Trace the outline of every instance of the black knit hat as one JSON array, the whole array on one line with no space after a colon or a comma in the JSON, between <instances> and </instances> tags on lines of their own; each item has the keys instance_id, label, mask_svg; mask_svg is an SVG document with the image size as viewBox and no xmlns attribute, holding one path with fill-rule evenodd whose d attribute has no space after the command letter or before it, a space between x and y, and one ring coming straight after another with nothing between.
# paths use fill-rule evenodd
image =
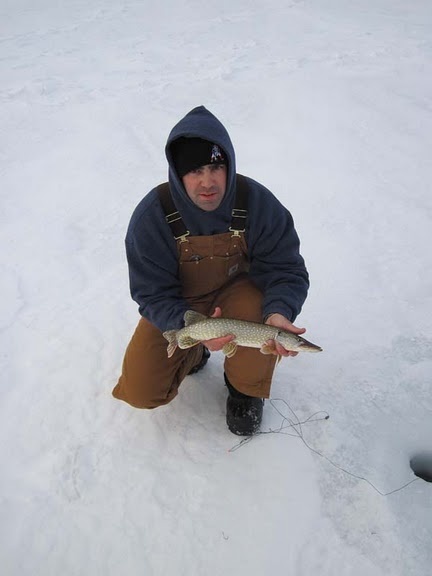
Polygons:
<instances>
[{"instance_id":1,"label":"black knit hat","mask_svg":"<svg viewBox=\"0 0 432 576\"><path fill-rule=\"evenodd\" d=\"M180 137L171 144L171 152L175 168L179 177L182 178L185 174L202 166L213 164L227 164L226 154L220 146L204 139L192 137L190 138L184 137Z\"/></svg>"}]
</instances>

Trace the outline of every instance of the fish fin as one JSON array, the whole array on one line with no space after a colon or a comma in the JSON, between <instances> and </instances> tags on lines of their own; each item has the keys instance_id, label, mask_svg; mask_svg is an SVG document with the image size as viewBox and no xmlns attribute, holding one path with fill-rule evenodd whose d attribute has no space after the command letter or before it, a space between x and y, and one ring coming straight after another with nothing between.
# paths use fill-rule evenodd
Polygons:
<instances>
[{"instance_id":1,"label":"fish fin","mask_svg":"<svg viewBox=\"0 0 432 576\"><path fill-rule=\"evenodd\" d=\"M179 339L178 344L178 345L181 349L185 349L190 348L200 343L200 340L197 340L189 336L184 336Z\"/></svg>"},{"instance_id":2,"label":"fish fin","mask_svg":"<svg viewBox=\"0 0 432 576\"><path fill-rule=\"evenodd\" d=\"M269 354L274 354L275 349L267 344L265 344L261 347L260 351L262 354L271 355ZM281 355L277 355L276 364L280 364L278 363L281 361L282 357Z\"/></svg>"},{"instance_id":3,"label":"fish fin","mask_svg":"<svg viewBox=\"0 0 432 576\"><path fill-rule=\"evenodd\" d=\"M223 354L229 358L230 358L236 353L237 349L237 343L233 341L229 342L223 346L222 350Z\"/></svg>"},{"instance_id":4,"label":"fish fin","mask_svg":"<svg viewBox=\"0 0 432 576\"><path fill-rule=\"evenodd\" d=\"M266 355L273 354L275 349L275 348L266 343L261 346L260 351L261 353Z\"/></svg>"},{"instance_id":5,"label":"fish fin","mask_svg":"<svg viewBox=\"0 0 432 576\"><path fill-rule=\"evenodd\" d=\"M185 326L189 326L201 321L206 320L207 316L193 310L189 310L184 314L184 318Z\"/></svg>"},{"instance_id":6,"label":"fish fin","mask_svg":"<svg viewBox=\"0 0 432 576\"><path fill-rule=\"evenodd\" d=\"M167 350L168 358L171 358L176 350L178 345L177 338L177 330L170 330L163 333L163 337L168 341L168 345Z\"/></svg>"}]
</instances>

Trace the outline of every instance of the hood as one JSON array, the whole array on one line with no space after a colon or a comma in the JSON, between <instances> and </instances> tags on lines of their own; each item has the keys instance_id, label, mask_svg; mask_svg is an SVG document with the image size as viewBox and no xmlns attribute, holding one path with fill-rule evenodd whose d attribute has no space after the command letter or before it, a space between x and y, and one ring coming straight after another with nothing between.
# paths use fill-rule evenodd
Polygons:
<instances>
[{"instance_id":1,"label":"hood","mask_svg":"<svg viewBox=\"0 0 432 576\"><path fill-rule=\"evenodd\" d=\"M226 192L221 205L213 212L224 211L232 205L235 191L235 178L236 170L234 149L228 133L222 123L208 110L203 106L199 106L192 110L174 126L169 135L166 146L165 151L169 166L169 181L172 195L178 209L182 212L182 207L187 207L187 210L195 210L204 215L206 212L194 204L187 195L182 182L175 169L170 147L172 142L180 137L198 137L207 140L220 146L226 153L228 160L227 185Z\"/></svg>"}]
</instances>

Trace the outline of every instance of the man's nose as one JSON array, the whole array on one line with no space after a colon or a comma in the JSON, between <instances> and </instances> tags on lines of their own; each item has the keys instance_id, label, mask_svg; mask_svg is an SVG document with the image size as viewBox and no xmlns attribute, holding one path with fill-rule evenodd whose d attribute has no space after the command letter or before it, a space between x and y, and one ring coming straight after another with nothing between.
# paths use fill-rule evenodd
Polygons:
<instances>
[{"instance_id":1,"label":"man's nose","mask_svg":"<svg viewBox=\"0 0 432 576\"><path fill-rule=\"evenodd\" d=\"M213 181L212 174L210 170L205 169L203 172L201 182L203 187L208 188L209 188L213 185Z\"/></svg>"}]
</instances>

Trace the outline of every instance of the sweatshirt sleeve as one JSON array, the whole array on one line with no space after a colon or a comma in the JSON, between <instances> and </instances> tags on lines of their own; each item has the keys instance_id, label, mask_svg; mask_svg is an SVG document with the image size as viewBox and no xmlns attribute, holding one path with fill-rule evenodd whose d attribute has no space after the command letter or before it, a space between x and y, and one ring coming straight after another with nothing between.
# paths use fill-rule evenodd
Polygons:
<instances>
[{"instance_id":1,"label":"sweatshirt sleeve","mask_svg":"<svg viewBox=\"0 0 432 576\"><path fill-rule=\"evenodd\" d=\"M158 214L153 211L150 216L138 218L134 216L131 221L126 238L125 243L129 274L130 291L133 299L139 306L140 314L161 330L180 329L183 325L184 314L190 307L182 296L182 289L178 275L178 259L175 241L169 236L164 236L158 228ZM157 241L152 240L157 237Z\"/></svg>"},{"instance_id":2,"label":"sweatshirt sleeve","mask_svg":"<svg viewBox=\"0 0 432 576\"><path fill-rule=\"evenodd\" d=\"M289 212L267 189L261 201L262 209L256 212L261 216L250 223L249 243L250 251L250 274L254 282L263 292L263 318L272 313L280 313L293 322L300 312L307 295L309 284L309 276L303 259L300 253L300 242L294 226L293 218Z\"/></svg>"},{"instance_id":3,"label":"sweatshirt sleeve","mask_svg":"<svg viewBox=\"0 0 432 576\"><path fill-rule=\"evenodd\" d=\"M184 314L189 307L181 295L181 287L177 278L172 271L157 263L148 256L142 254L134 243L126 242L126 250L129 269L130 292L133 299L139 306L139 313L162 331L170 329L180 329L183 325Z\"/></svg>"}]
</instances>

